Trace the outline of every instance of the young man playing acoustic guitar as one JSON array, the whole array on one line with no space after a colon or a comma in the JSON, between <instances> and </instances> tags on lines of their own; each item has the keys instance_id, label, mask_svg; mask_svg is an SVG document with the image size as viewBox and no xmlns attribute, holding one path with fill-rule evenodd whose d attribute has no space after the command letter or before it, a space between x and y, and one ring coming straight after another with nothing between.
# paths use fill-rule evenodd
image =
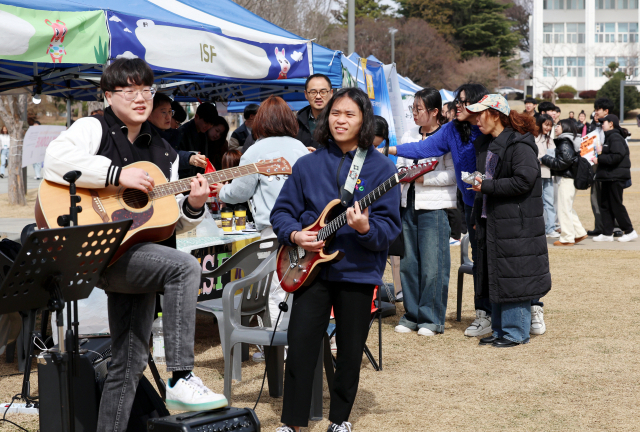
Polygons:
<instances>
[{"instance_id":1,"label":"young man playing acoustic guitar","mask_svg":"<svg viewBox=\"0 0 640 432\"><path fill-rule=\"evenodd\" d=\"M337 92L320 115L315 135L322 146L313 153L298 159L289 178L285 183L271 213L271 223L280 243L290 246L295 244L309 252L319 252L326 244L318 240L315 232L302 229L313 223L332 200L340 198L349 173L357 164L361 170L352 198L347 202L346 213L347 224L339 229L327 249L331 252L338 250L346 254L339 262L323 264L319 276L310 284L295 291L288 332L289 348L285 373L283 408L281 420L284 424L277 432L293 432L307 426L310 406L313 375L323 335L327 328L332 307L335 315L338 352L334 382L331 390L330 421L329 432L351 432L351 425L348 421L357 391L364 347L368 335L374 287L381 284L389 246L401 232L400 207L400 188L393 188L362 212L356 200L360 200L397 172L393 162L376 151L372 145L375 135L373 110L369 98L361 89L347 88ZM358 148L366 151L365 163L352 164Z\"/></svg>"},{"instance_id":2,"label":"young man playing acoustic guitar","mask_svg":"<svg viewBox=\"0 0 640 432\"><path fill-rule=\"evenodd\" d=\"M196 302L202 269L194 256L175 250L175 235L160 243L143 243L133 246L108 269L97 285L108 293L108 307L112 349L112 361L101 399L97 431L114 432L126 430L138 383L147 364L152 323L154 318L156 292L164 292L163 328L167 369L174 374L168 382L166 400L168 409L190 411L218 408L227 405L226 397L211 392L193 373ZM178 154L151 127L147 120L152 111L154 75L149 66L142 59L117 59L106 69L101 79L101 87L110 106L101 117L81 118L49 145L45 160L45 179L56 183L67 184L62 178L67 171L78 170L83 173L77 182L78 187L99 189L112 185L149 192L154 188L154 180L143 169L125 167L135 162L148 161L157 165L168 180L178 180ZM209 189L206 179L198 174L191 182L191 191L188 197L177 195L180 212L177 231L189 231L202 220ZM92 211L90 203L83 203L84 212Z\"/></svg>"}]
</instances>

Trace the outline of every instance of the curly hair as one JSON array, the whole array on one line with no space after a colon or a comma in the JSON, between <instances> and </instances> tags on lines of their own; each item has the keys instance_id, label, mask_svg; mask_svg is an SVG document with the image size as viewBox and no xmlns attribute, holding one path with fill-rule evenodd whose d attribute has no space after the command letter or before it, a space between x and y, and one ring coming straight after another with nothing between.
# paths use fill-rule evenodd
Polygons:
<instances>
[{"instance_id":1,"label":"curly hair","mask_svg":"<svg viewBox=\"0 0 640 432\"><path fill-rule=\"evenodd\" d=\"M503 127L512 129L522 134L531 133L537 137L539 133L539 129L536 123L535 118L528 115L516 112L515 110L511 110L509 116L506 115L494 109L489 109L488 111L491 116L494 117L498 116Z\"/></svg>"},{"instance_id":2,"label":"curly hair","mask_svg":"<svg viewBox=\"0 0 640 432\"><path fill-rule=\"evenodd\" d=\"M359 88L342 88L334 94L322 111L318 119L314 137L321 145L327 146L330 141L334 140L329 123L330 113L335 102L345 97L351 99L360 109L362 116L362 124L358 133L358 147L366 149L372 145L375 137L375 119L371 103L367 94Z\"/></svg>"}]
</instances>

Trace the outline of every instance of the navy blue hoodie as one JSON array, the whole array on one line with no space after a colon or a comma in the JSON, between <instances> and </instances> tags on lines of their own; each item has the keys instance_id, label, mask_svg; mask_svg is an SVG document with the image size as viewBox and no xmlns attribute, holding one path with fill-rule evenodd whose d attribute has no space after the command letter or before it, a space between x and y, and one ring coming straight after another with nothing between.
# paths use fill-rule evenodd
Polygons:
<instances>
[{"instance_id":1,"label":"navy blue hoodie","mask_svg":"<svg viewBox=\"0 0 640 432\"><path fill-rule=\"evenodd\" d=\"M313 153L300 158L293 167L293 171L284 185L273 207L270 218L271 223L280 243L290 245L290 234L312 224L319 216L329 202L340 197L340 190L344 185L356 151L344 154L336 144L331 142L327 147L321 147ZM366 284L381 285L389 246L401 232L400 205L400 186L396 186L372 204L369 208L369 232L363 236L346 224L337 231L335 238L326 246L329 252L340 250L346 254L339 262L324 264L319 278L330 281L343 281ZM397 172L394 163L370 146L354 192L354 200L348 205L353 206L355 201L362 198Z\"/></svg>"}]
</instances>

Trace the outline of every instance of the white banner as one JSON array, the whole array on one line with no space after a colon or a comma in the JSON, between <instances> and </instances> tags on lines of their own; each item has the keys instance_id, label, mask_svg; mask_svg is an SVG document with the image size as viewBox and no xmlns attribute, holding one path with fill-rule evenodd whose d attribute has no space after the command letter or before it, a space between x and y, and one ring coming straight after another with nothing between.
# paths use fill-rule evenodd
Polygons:
<instances>
[{"instance_id":1,"label":"white banner","mask_svg":"<svg viewBox=\"0 0 640 432\"><path fill-rule=\"evenodd\" d=\"M49 143L59 136L59 134L67 129L65 126L45 125L36 125L29 127L24 137L23 146L22 167L26 167L34 163L40 163L44 161L45 153Z\"/></svg>"},{"instance_id":2,"label":"white banner","mask_svg":"<svg viewBox=\"0 0 640 432\"><path fill-rule=\"evenodd\" d=\"M402 119L405 130L409 130L417 125L414 123L412 109L414 101L414 95L402 95L403 115Z\"/></svg>"},{"instance_id":3,"label":"white banner","mask_svg":"<svg viewBox=\"0 0 640 432\"><path fill-rule=\"evenodd\" d=\"M405 129L403 119L403 110L402 97L395 64L391 64L389 65L384 65L383 68L387 84L389 95L390 103L392 111L396 135L399 144L404 134Z\"/></svg>"}]
</instances>

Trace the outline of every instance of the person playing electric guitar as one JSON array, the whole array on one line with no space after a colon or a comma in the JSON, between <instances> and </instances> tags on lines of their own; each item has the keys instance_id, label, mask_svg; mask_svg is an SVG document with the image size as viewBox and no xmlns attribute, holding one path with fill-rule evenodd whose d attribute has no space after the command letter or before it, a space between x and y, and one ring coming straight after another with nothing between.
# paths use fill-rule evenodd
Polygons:
<instances>
[{"instance_id":1,"label":"person playing electric guitar","mask_svg":"<svg viewBox=\"0 0 640 432\"><path fill-rule=\"evenodd\" d=\"M313 376L323 335L327 328L332 307L335 315L338 354L329 415L329 432L347 432L352 430L348 420L356 396L363 352L368 333L374 287L381 284L389 246L401 232L400 207L400 188L394 188L362 212L356 202L397 172L394 163L373 148L375 128L372 105L367 95L361 89L345 88L335 94L321 113L315 133L316 140L323 145L313 153L298 159L272 210L270 220L281 244L298 246L308 251L319 252L326 244L317 240L315 232L303 231L303 227L312 224L330 201L339 197L347 202L347 222L327 245L327 250L344 252L345 256L340 261L324 264L318 277L309 285L295 291L288 332L289 349L286 363L282 420L283 424L277 432L291 432L307 426L310 407ZM357 184L349 191L345 186L350 171Z\"/></svg>"}]
</instances>

